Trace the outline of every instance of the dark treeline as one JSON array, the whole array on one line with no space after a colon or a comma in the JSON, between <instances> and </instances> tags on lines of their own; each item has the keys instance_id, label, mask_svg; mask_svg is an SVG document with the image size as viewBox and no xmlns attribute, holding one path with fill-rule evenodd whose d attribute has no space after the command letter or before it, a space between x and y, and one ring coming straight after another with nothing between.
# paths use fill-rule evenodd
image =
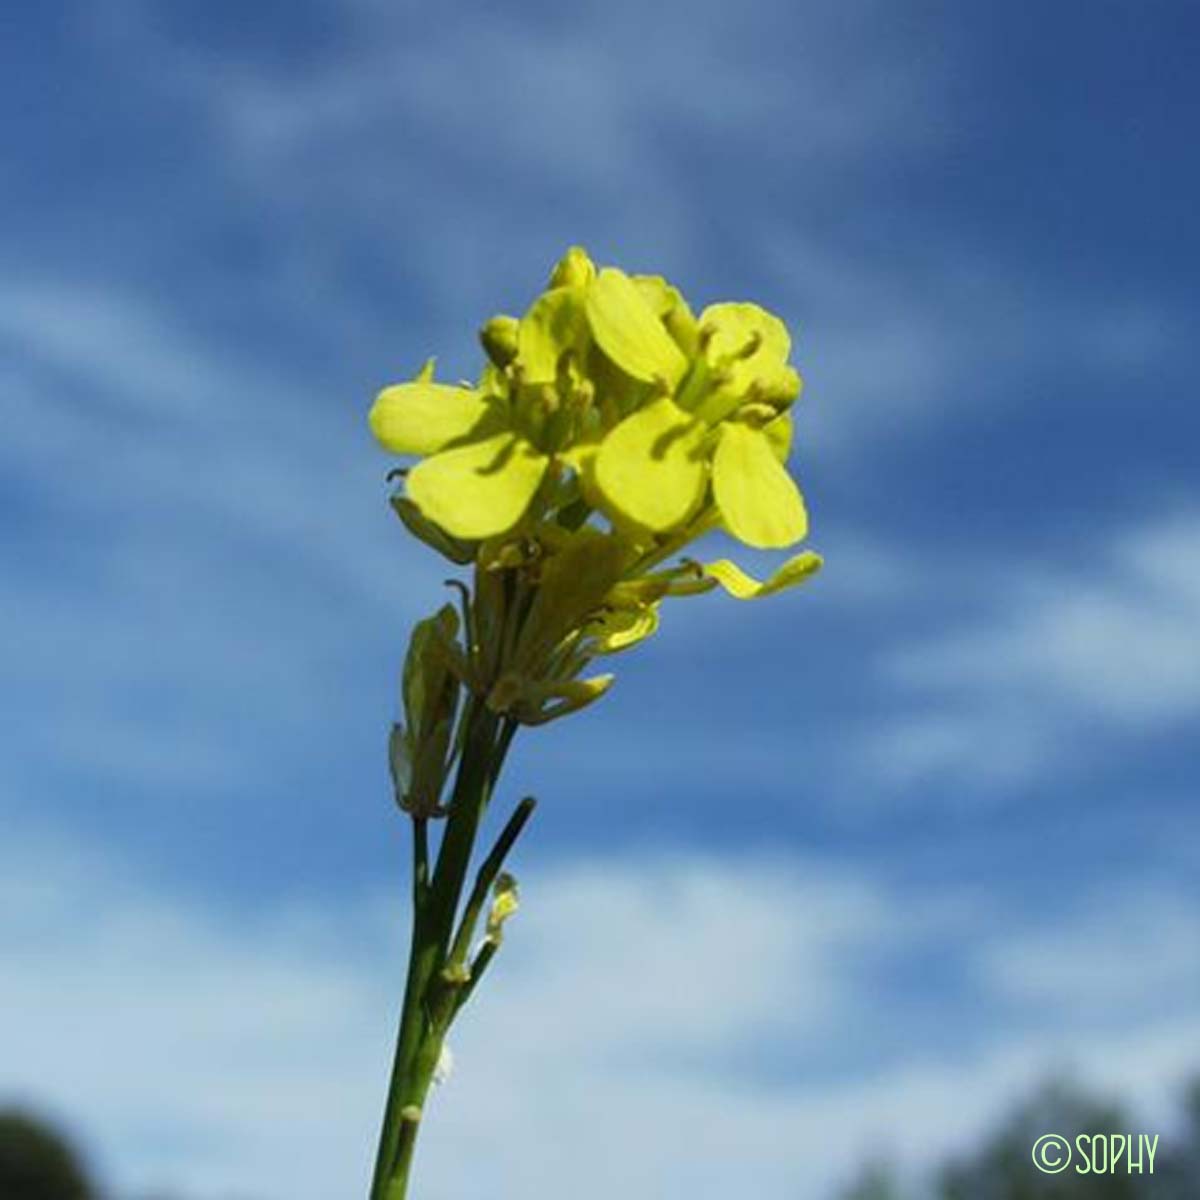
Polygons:
<instances>
[{"instance_id":1,"label":"dark treeline","mask_svg":"<svg viewBox=\"0 0 1200 1200\"><path fill-rule=\"evenodd\" d=\"M942 1164L921 1184L902 1185L886 1164L872 1164L836 1200L1196 1200L1200 1195L1200 1077L1183 1098L1181 1117L1168 1130L1145 1129L1123 1106L1062 1083L1048 1084L1000 1121L973 1152ZM107 1200L71 1143L48 1123L18 1110L0 1110L0 1200ZM1048 1133L1062 1135L1073 1147L1078 1134L1160 1134L1151 1175L1144 1160L1142 1174L1131 1173L1122 1166L1112 1173L1078 1173L1073 1162L1057 1175L1039 1172L1032 1160L1032 1148L1039 1138ZM166 1197L144 1197L139 1200L162 1200Z\"/></svg>"},{"instance_id":2,"label":"dark treeline","mask_svg":"<svg viewBox=\"0 0 1200 1200\"><path fill-rule=\"evenodd\" d=\"M79 1155L66 1139L47 1123L17 1110L0 1110L0 1197L4 1200L97 1200L97 1194L90 1183Z\"/></svg>"},{"instance_id":3,"label":"dark treeline","mask_svg":"<svg viewBox=\"0 0 1200 1200\"><path fill-rule=\"evenodd\" d=\"M902 1186L886 1164L872 1164L837 1200L1196 1200L1200 1195L1200 1082L1199 1078L1185 1093L1180 1119L1168 1129L1148 1129L1121 1104L1096 1097L1077 1087L1061 1083L1047 1084L997 1125L972 1152L944 1163L921 1185ZM1143 1151L1140 1174L1125 1155L1110 1169L1106 1153L1086 1140L1078 1147L1076 1137L1111 1133L1159 1135L1151 1175L1148 1157ZM1046 1134L1061 1135L1072 1149L1072 1159L1056 1174L1040 1172L1033 1162L1033 1146ZM1105 1171L1078 1171L1080 1157L1088 1167L1090 1158Z\"/></svg>"}]
</instances>

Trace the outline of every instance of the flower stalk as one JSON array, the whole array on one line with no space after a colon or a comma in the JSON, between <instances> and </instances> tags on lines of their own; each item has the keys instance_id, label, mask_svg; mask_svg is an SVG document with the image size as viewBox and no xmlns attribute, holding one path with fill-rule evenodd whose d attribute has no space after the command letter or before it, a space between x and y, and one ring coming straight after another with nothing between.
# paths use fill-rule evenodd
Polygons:
<instances>
[{"instance_id":1,"label":"flower stalk","mask_svg":"<svg viewBox=\"0 0 1200 1200\"><path fill-rule=\"evenodd\" d=\"M394 1062L370 1200L403 1200L422 1113L448 1028L464 1004L471 973L463 969L466 951L486 893L535 806L530 798L521 804L483 865L456 933L455 925L476 834L516 727L475 701L465 711L462 732L464 741L446 823L432 877L428 875L427 818L413 815L414 877L412 936L409 965Z\"/></svg>"},{"instance_id":2,"label":"flower stalk","mask_svg":"<svg viewBox=\"0 0 1200 1200\"><path fill-rule=\"evenodd\" d=\"M788 361L791 339L779 318L752 304L713 304L696 318L678 290L661 278L596 268L581 249L572 248L523 317L495 316L480 332L488 363L474 386L437 383L431 361L412 380L380 391L369 424L384 448L420 461L388 476L402 481L390 502L407 531L456 566L471 569L470 584L450 579L459 596L413 629L402 676L403 721L392 726L387 748L396 799L412 825L412 920L408 970L370 1200L405 1200L420 1128L450 1030L499 952L505 923L517 909L517 883L504 865L535 808L531 797L519 803L466 889L479 831L516 730L567 717L597 702L614 682L612 673L587 674L594 661L626 650L655 633L663 601L722 590L741 601L796 587L818 571L822 559L807 549L791 556L761 582L726 558L707 563L681 556L694 541L718 530L753 548L787 548L806 537L808 516L801 494L785 467L792 440L791 406L800 394L800 378ZM472 957L472 945L490 895L484 935ZM431 825L441 829L432 859Z\"/></svg>"}]
</instances>

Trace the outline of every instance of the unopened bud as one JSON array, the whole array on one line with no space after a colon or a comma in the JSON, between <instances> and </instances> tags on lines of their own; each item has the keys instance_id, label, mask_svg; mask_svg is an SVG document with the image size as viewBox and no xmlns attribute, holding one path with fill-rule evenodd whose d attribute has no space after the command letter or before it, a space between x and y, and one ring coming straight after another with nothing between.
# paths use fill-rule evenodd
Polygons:
<instances>
[{"instance_id":1,"label":"unopened bud","mask_svg":"<svg viewBox=\"0 0 1200 1200\"><path fill-rule=\"evenodd\" d=\"M574 246L569 248L563 257L555 266L550 277L549 284L550 288L565 287L581 287L589 285L596 276L596 267L582 247Z\"/></svg>"},{"instance_id":2,"label":"unopened bud","mask_svg":"<svg viewBox=\"0 0 1200 1200\"><path fill-rule=\"evenodd\" d=\"M518 886L515 877L505 871L497 877L493 891L493 900L487 922L487 936L495 945L499 945L502 939L502 925L519 909L519 899Z\"/></svg>"},{"instance_id":3,"label":"unopened bud","mask_svg":"<svg viewBox=\"0 0 1200 1200\"><path fill-rule=\"evenodd\" d=\"M515 317L501 315L492 318L482 328L479 334L481 343L490 360L498 367L502 369L508 366L517 356L519 323Z\"/></svg>"}]
</instances>

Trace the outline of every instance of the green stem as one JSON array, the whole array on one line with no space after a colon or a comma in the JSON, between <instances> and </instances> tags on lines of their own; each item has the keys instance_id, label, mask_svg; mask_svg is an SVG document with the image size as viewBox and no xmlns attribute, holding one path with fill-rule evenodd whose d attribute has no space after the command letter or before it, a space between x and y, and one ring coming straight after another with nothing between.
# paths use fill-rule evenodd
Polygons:
<instances>
[{"instance_id":1,"label":"green stem","mask_svg":"<svg viewBox=\"0 0 1200 1200\"><path fill-rule=\"evenodd\" d=\"M498 948L496 941L488 939L484 943L470 965L469 977L456 996L454 1013L452 1017L467 1003L491 962Z\"/></svg>"},{"instance_id":2,"label":"green stem","mask_svg":"<svg viewBox=\"0 0 1200 1200\"><path fill-rule=\"evenodd\" d=\"M413 915L408 970L396 1048L370 1196L372 1200L381 1200L388 1195L388 1179L405 1141L415 1138L416 1122L403 1120L404 1096L409 1093L409 1077L422 1029L422 998L431 965L431 941L428 930L427 908L428 896L427 830L425 820L413 819Z\"/></svg>"},{"instance_id":3,"label":"green stem","mask_svg":"<svg viewBox=\"0 0 1200 1200\"><path fill-rule=\"evenodd\" d=\"M479 915L506 856L520 834L536 806L534 797L526 797L520 803L507 822L492 850L480 867L450 952L447 965L452 969L464 964Z\"/></svg>"},{"instance_id":4,"label":"green stem","mask_svg":"<svg viewBox=\"0 0 1200 1200\"><path fill-rule=\"evenodd\" d=\"M515 727L489 710L480 698L472 698L463 717L463 745L449 811L432 876L429 880L424 822L414 822L414 900L411 950L394 1062L369 1200L404 1200L421 1113L439 1055L449 1015L456 1009L451 996L442 1003L446 982L439 977L446 965L461 895L479 825Z\"/></svg>"}]
</instances>

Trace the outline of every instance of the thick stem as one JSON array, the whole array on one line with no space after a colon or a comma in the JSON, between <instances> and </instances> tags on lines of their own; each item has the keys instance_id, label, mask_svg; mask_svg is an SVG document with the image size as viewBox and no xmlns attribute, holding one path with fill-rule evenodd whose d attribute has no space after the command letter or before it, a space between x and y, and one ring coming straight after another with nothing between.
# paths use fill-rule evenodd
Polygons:
<instances>
[{"instance_id":1,"label":"thick stem","mask_svg":"<svg viewBox=\"0 0 1200 1200\"><path fill-rule=\"evenodd\" d=\"M510 726L475 697L464 715L463 746L449 811L433 874L426 887L416 886L409 967L393 1069L369 1200L404 1200L420 1118L445 1033L445 1022L435 1019L433 1004L445 982L439 976L447 961L456 916L478 828L513 732ZM418 879L427 872L424 828L414 828L414 871Z\"/></svg>"},{"instance_id":2,"label":"thick stem","mask_svg":"<svg viewBox=\"0 0 1200 1200\"><path fill-rule=\"evenodd\" d=\"M391 1077L370 1196L372 1200L382 1200L389 1195L388 1182L405 1140L415 1139L415 1122L403 1120L404 1098L409 1092L409 1078L423 1028L423 995L432 968L434 947L428 927L428 894L427 833L425 820L414 819L413 838L413 914L408 971Z\"/></svg>"}]
</instances>

